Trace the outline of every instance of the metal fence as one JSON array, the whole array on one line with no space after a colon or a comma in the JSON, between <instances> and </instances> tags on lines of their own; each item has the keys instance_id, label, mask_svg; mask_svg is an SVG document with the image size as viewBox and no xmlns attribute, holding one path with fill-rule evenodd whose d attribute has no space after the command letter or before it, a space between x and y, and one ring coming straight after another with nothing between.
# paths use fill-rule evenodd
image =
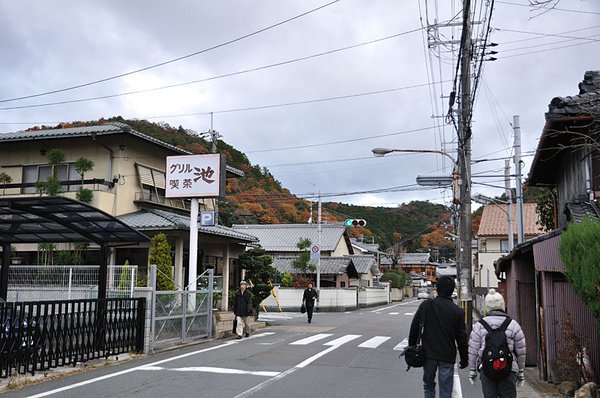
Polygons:
<instances>
[{"instance_id":1,"label":"metal fence","mask_svg":"<svg viewBox=\"0 0 600 398\"><path fill-rule=\"evenodd\" d=\"M207 278L207 287L196 290L160 291L153 290L152 311L152 350L158 344L178 341L182 342L200 338L212 338L212 320L213 288L214 284L213 277L213 270L209 269L197 278L200 279ZM156 267L152 264L151 269L152 286L156 287Z\"/></svg>"},{"instance_id":2,"label":"metal fence","mask_svg":"<svg viewBox=\"0 0 600 398\"><path fill-rule=\"evenodd\" d=\"M0 332L0 377L5 378L14 373L32 373L66 365L72 365L89 360L132 351L142 352L144 343L145 299L115 298L109 299L48 301L8 303L0 303L0 324L2 328Z\"/></svg>"},{"instance_id":3,"label":"metal fence","mask_svg":"<svg viewBox=\"0 0 600 398\"><path fill-rule=\"evenodd\" d=\"M88 299L97 298L99 266L95 265L72 265L56 266L34 265L12 265L9 270L8 295L7 300L13 302L26 301ZM108 266L108 279L107 294L108 298L125 297L133 298L133 291L136 281L138 269L137 265Z\"/></svg>"}]
</instances>

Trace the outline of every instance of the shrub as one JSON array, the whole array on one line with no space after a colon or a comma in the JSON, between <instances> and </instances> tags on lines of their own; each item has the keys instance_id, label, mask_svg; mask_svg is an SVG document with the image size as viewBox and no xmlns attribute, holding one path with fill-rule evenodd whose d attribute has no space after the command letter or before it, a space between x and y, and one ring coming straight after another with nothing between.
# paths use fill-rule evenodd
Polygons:
<instances>
[{"instance_id":1,"label":"shrub","mask_svg":"<svg viewBox=\"0 0 600 398\"><path fill-rule=\"evenodd\" d=\"M157 271L156 274L156 289L159 291L169 291L174 290L174 284L172 272L172 268L171 249L165 234L160 233L151 238L151 244L149 260L149 264L156 264Z\"/></svg>"},{"instance_id":2,"label":"shrub","mask_svg":"<svg viewBox=\"0 0 600 398\"><path fill-rule=\"evenodd\" d=\"M293 285L294 281L294 277L291 273L287 272L283 274L281 281L281 285L284 287L290 287Z\"/></svg>"},{"instance_id":3,"label":"shrub","mask_svg":"<svg viewBox=\"0 0 600 398\"><path fill-rule=\"evenodd\" d=\"M76 196L77 200L78 200L85 203L89 203L91 202L93 197L93 193L92 190L85 188L82 187L77 191Z\"/></svg>"}]
</instances>

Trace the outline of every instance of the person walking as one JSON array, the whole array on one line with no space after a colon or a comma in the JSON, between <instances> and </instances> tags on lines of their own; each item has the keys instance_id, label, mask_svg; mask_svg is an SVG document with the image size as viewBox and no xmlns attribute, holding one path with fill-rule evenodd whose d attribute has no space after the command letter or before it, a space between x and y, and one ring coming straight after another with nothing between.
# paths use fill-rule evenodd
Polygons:
<instances>
[{"instance_id":1,"label":"person walking","mask_svg":"<svg viewBox=\"0 0 600 398\"><path fill-rule=\"evenodd\" d=\"M457 349L460 356L460 369L466 368L468 364L468 348L466 327L464 323L464 312L450 299L456 285L452 277L442 276L436 282L437 297L425 300L419 307L412 320L409 336L409 345L416 345L422 323L423 329L421 340L425 355L425 363L423 367L424 398L436 398L436 386L435 377L438 372L439 398L451 398L452 394L454 377L454 365L456 361Z\"/></svg>"},{"instance_id":2,"label":"person walking","mask_svg":"<svg viewBox=\"0 0 600 398\"><path fill-rule=\"evenodd\" d=\"M484 398L516 398L517 394L516 389L517 382L521 385L524 381L524 370L526 355L526 341L521 326L507 315L505 311L505 303L502 295L494 289L490 289L485 297L484 318L473 326L469 341L469 378L473 385L479 372L481 378L481 382Z\"/></svg>"},{"instance_id":3,"label":"person walking","mask_svg":"<svg viewBox=\"0 0 600 398\"><path fill-rule=\"evenodd\" d=\"M248 338L250 330L248 323L248 316L252 314L252 294L247 289L247 282L243 280L240 283L240 287L235 296L233 307L237 325L236 329L237 339L242 339L243 335Z\"/></svg>"},{"instance_id":4,"label":"person walking","mask_svg":"<svg viewBox=\"0 0 600 398\"><path fill-rule=\"evenodd\" d=\"M313 287L312 282L308 282L306 290L305 288L303 295L302 304L305 306L308 319L308 323L311 323L312 319L314 306L315 302L315 299L318 299L318 295L317 291Z\"/></svg>"}]
</instances>

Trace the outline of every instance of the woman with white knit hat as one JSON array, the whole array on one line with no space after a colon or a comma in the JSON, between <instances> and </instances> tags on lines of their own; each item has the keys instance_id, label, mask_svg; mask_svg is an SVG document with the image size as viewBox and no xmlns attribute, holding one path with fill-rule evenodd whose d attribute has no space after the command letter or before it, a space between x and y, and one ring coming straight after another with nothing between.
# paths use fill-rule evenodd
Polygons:
<instances>
[{"instance_id":1,"label":"woman with white knit hat","mask_svg":"<svg viewBox=\"0 0 600 398\"><path fill-rule=\"evenodd\" d=\"M485 298L484 318L473 326L469 341L469 377L473 385L479 372L481 379L483 394L485 398L516 398L516 384L524 382L524 371L526 351L526 342L521 326L507 315L505 311L505 303L502 295L494 289L489 289L488 293Z\"/></svg>"}]
</instances>

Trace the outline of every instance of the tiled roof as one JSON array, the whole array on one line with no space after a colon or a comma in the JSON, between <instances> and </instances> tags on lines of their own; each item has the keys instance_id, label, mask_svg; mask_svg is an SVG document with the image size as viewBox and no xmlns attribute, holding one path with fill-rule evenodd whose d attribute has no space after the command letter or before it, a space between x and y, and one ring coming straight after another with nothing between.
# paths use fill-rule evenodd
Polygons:
<instances>
[{"instance_id":1,"label":"tiled roof","mask_svg":"<svg viewBox=\"0 0 600 398\"><path fill-rule=\"evenodd\" d=\"M577 222L581 222L585 217L590 217L596 219L600 219L600 213L597 207L592 203L580 202L582 203L570 203L566 204L569 217Z\"/></svg>"},{"instance_id":2,"label":"tiled roof","mask_svg":"<svg viewBox=\"0 0 600 398\"><path fill-rule=\"evenodd\" d=\"M157 209L150 209L122 215L116 218L133 228L140 231L147 230L189 230L189 217ZM198 229L199 233L220 236L235 239L246 242L257 242L256 237L250 235L242 232L237 231L227 227L217 225L213 226L202 226L198 225Z\"/></svg>"},{"instance_id":3,"label":"tiled roof","mask_svg":"<svg viewBox=\"0 0 600 398\"><path fill-rule=\"evenodd\" d=\"M477 234L478 237L487 236L508 236L507 211L507 205L501 204L496 205L485 205ZM536 211L536 203L524 203L523 208L523 231L525 236L534 236L542 234L543 231L537 223L539 216ZM513 231L516 235L518 230L517 211L517 205L512 205L513 219Z\"/></svg>"},{"instance_id":4,"label":"tiled roof","mask_svg":"<svg viewBox=\"0 0 600 398\"><path fill-rule=\"evenodd\" d=\"M398 264L403 265L409 265L426 264L430 262L430 253L402 253L398 259Z\"/></svg>"},{"instance_id":5,"label":"tiled roof","mask_svg":"<svg viewBox=\"0 0 600 398\"><path fill-rule=\"evenodd\" d=\"M354 267L353 260L349 257L328 257L322 256L320 264L320 274L331 275L342 273L346 273L349 267ZM271 265L281 273L289 272L292 273L296 273L299 271L292 266L292 262L298 257L290 256L282 256L278 257L275 257Z\"/></svg>"},{"instance_id":6,"label":"tiled roof","mask_svg":"<svg viewBox=\"0 0 600 398\"><path fill-rule=\"evenodd\" d=\"M77 127L55 129L23 131L4 133L0 134L0 142L11 142L26 141L40 139L48 139L69 138L97 136L127 133L142 139L173 151L178 154L187 155L193 153L132 129L129 125L118 122L112 122L100 125ZM238 176L245 175L242 171L227 165L227 171Z\"/></svg>"},{"instance_id":7,"label":"tiled roof","mask_svg":"<svg viewBox=\"0 0 600 398\"><path fill-rule=\"evenodd\" d=\"M373 255L352 255L348 256L343 256L351 258L358 273L361 274L366 274L370 272L373 267L376 267L377 263L377 258Z\"/></svg>"},{"instance_id":8,"label":"tiled roof","mask_svg":"<svg viewBox=\"0 0 600 398\"><path fill-rule=\"evenodd\" d=\"M269 252L300 252L297 245L300 240L307 238L314 244L319 242L317 224L285 224L247 225L237 224L232 226L234 230L257 237L262 248ZM341 239L344 239L345 227L342 223L334 223L332 224L321 224L322 228L322 235L320 248L321 252L335 250Z\"/></svg>"},{"instance_id":9,"label":"tiled roof","mask_svg":"<svg viewBox=\"0 0 600 398\"><path fill-rule=\"evenodd\" d=\"M362 251L373 253L375 253L380 250L379 249L379 244L371 244L359 241L358 239L354 238L350 238L351 244L357 248Z\"/></svg>"},{"instance_id":10,"label":"tiled roof","mask_svg":"<svg viewBox=\"0 0 600 398\"><path fill-rule=\"evenodd\" d=\"M563 97L556 97L549 103L549 117L556 115L573 115L587 113L593 110L599 111L600 107L600 71L587 71L584 76L584 80L579 85L580 90L579 95Z\"/></svg>"}]
</instances>

